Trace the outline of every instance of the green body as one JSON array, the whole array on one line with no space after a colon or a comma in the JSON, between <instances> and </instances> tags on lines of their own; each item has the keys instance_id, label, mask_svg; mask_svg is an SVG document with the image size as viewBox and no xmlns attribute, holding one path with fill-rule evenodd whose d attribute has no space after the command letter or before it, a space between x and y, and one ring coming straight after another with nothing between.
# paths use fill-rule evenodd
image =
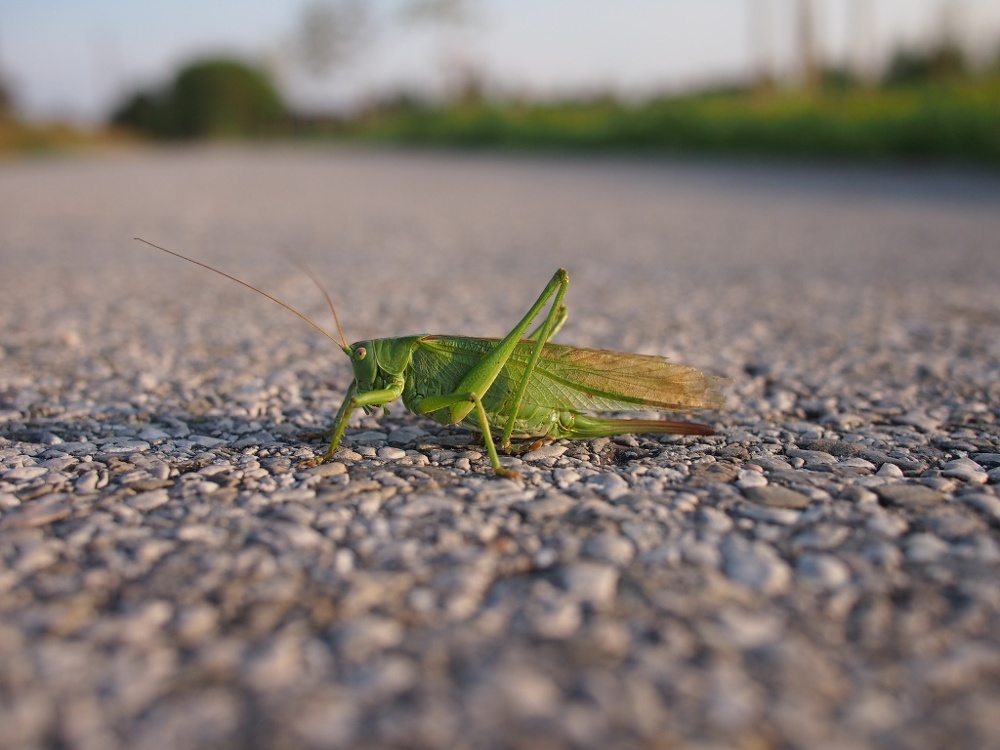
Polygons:
<instances>
[{"instance_id":1,"label":"green body","mask_svg":"<svg viewBox=\"0 0 1000 750\"><path fill-rule=\"evenodd\" d=\"M324 293L340 334L339 340L293 307L247 282L200 261L137 238L155 248L220 275L262 295L299 317L341 347L351 360L354 377L333 424L329 448L321 460L328 460L338 447L353 412L360 407L367 412L401 398L408 410L446 424L463 423L481 431L493 470L504 477L517 475L500 464L493 433L500 430L500 448L509 450L511 437L548 439L589 438L628 433L712 434L711 428L699 424L661 420L618 419L598 416L595 412L640 411L687 411L720 407L725 401L719 387L728 381L657 357L549 344L568 317L563 301L568 285L568 273L559 268L519 323L502 339L423 335L371 340L347 345L330 296L314 276L310 275ZM527 330L551 299L551 305L538 328Z\"/></svg>"},{"instance_id":2,"label":"green body","mask_svg":"<svg viewBox=\"0 0 1000 750\"><path fill-rule=\"evenodd\" d=\"M462 423L482 432L494 471L505 476L515 474L501 466L492 435L500 430L500 448L509 450L511 438L584 439L626 433L665 433L712 434L712 429L699 424L661 420L618 419L598 416L594 412L645 411L687 411L720 407L725 400L719 388L726 380L659 357L556 345L548 342L565 320L566 311L562 301L569 278L561 268L519 324L503 339L432 335L419 335L364 341L343 348L351 358L355 377L333 425L331 443L324 460L336 451L354 409L382 407L400 397L408 410L446 424ZM538 329L526 334L529 325L554 294L552 306Z\"/></svg>"}]
</instances>

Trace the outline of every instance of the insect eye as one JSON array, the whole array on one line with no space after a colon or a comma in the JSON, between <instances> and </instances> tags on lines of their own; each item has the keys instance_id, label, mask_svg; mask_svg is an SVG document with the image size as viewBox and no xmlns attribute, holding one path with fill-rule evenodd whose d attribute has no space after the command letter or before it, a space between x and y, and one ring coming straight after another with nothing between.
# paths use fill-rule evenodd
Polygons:
<instances>
[{"instance_id":1,"label":"insect eye","mask_svg":"<svg viewBox=\"0 0 1000 750\"><path fill-rule=\"evenodd\" d=\"M358 347L355 351L355 356L358 361L364 360L366 356L367 352L364 347Z\"/></svg>"}]
</instances>

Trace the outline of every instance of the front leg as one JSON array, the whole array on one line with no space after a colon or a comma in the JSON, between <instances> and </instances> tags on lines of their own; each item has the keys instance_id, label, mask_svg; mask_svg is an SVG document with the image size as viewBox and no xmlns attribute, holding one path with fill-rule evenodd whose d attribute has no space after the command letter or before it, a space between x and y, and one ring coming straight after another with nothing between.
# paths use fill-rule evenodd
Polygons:
<instances>
[{"instance_id":1,"label":"front leg","mask_svg":"<svg viewBox=\"0 0 1000 750\"><path fill-rule=\"evenodd\" d=\"M354 381L348 391L335 419L332 431L330 445L320 462L328 461L338 448L351 416L356 409L368 406L381 407L400 397L403 390L403 383L398 381L391 384L387 388L358 393L357 382Z\"/></svg>"}]
</instances>

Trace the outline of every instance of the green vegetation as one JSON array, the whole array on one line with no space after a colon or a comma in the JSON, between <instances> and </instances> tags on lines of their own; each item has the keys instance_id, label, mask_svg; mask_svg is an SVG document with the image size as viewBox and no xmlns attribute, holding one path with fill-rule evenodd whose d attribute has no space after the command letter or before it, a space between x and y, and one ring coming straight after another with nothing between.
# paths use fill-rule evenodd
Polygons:
<instances>
[{"instance_id":1,"label":"green vegetation","mask_svg":"<svg viewBox=\"0 0 1000 750\"><path fill-rule=\"evenodd\" d=\"M277 132L287 116L278 92L268 76L262 71L239 61L226 59L210 59L189 64L178 73L172 83L164 89L136 92L111 117L111 125L133 129L156 139L219 139L267 136Z\"/></svg>"},{"instance_id":2,"label":"green vegetation","mask_svg":"<svg viewBox=\"0 0 1000 750\"><path fill-rule=\"evenodd\" d=\"M474 98L438 107L419 106L407 101L375 110L339 129L353 137L376 142L439 146L602 150L645 150L847 158L942 159L985 162L1000 165L1000 75L988 77L870 89L855 87L813 93L728 91L654 100L630 105L609 98L561 103L500 103Z\"/></svg>"},{"instance_id":3,"label":"green vegetation","mask_svg":"<svg viewBox=\"0 0 1000 750\"><path fill-rule=\"evenodd\" d=\"M816 88L783 90L767 83L671 97L665 96L630 104L609 96L562 102L526 102L489 100L472 88L452 102L431 106L405 94L371 108L360 116L327 129L328 134L382 143L455 147L567 150L653 151L854 159L929 159L1000 165L1000 54L990 68L974 71L960 46L945 38L924 50L900 49L888 63L880 85L860 83L848 71L829 69L818 75Z\"/></svg>"},{"instance_id":4,"label":"green vegetation","mask_svg":"<svg viewBox=\"0 0 1000 750\"><path fill-rule=\"evenodd\" d=\"M132 93L113 113L108 133L86 134L64 126L29 126L16 120L10 96L0 86L0 151L42 151L121 141L123 131L158 140L257 138L278 136L346 142L460 148L687 153L864 160L939 160L1000 166L1000 55L991 67L973 72L959 47L944 43L926 52L899 51L889 63L880 85L861 85L847 71L827 70L814 90L782 89L772 85L734 87L679 96L661 96L641 102L624 102L610 95L576 100L535 102L487 98L477 86L469 86L449 102L433 103L407 92L377 102L349 117L302 117L287 112L273 83L263 71L234 59L198 60L184 67L167 86Z\"/></svg>"}]
</instances>

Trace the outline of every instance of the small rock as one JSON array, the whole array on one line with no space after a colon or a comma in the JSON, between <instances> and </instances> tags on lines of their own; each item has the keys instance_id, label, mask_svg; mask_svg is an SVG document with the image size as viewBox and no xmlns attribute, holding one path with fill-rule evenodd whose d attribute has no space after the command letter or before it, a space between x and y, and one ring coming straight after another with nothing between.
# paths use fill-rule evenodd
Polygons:
<instances>
[{"instance_id":1,"label":"small rock","mask_svg":"<svg viewBox=\"0 0 1000 750\"><path fill-rule=\"evenodd\" d=\"M312 476L327 477L341 475L346 473L347 469L346 465L338 461L333 461L306 468L304 472Z\"/></svg>"},{"instance_id":2,"label":"small rock","mask_svg":"<svg viewBox=\"0 0 1000 750\"><path fill-rule=\"evenodd\" d=\"M12 481L30 481L44 476L48 471L47 467L39 466L20 466L4 472L4 479Z\"/></svg>"},{"instance_id":3,"label":"small rock","mask_svg":"<svg viewBox=\"0 0 1000 750\"><path fill-rule=\"evenodd\" d=\"M830 550L839 547L850 535L851 531L849 527L827 523L822 523L795 536L793 541L795 549Z\"/></svg>"},{"instance_id":4,"label":"small rock","mask_svg":"<svg viewBox=\"0 0 1000 750\"><path fill-rule=\"evenodd\" d=\"M924 411L914 410L904 414L891 417L894 424L913 426L926 433L930 433L936 431L940 426L940 422L926 414Z\"/></svg>"},{"instance_id":5,"label":"small rock","mask_svg":"<svg viewBox=\"0 0 1000 750\"><path fill-rule=\"evenodd\" d=\"M884 502L898 506L915 507L921 507L940 504L946 500L942 494L922 484L900 483L891 483L872 488Z\"/></svg>"},{"instance_id":6,"label":"small rock","mask_svg":"<svg viewBox=\"0 0 1000 750\"><path fill-rule=\"evenodd\" d=\"M72 508L66 500L66 496L62 494L53 494L41 499L25 502L13 509L5 512L0 519L0 529L32 528L46 525L71 516Z\"/></svg>"},{"instance_id":7,"label":"small rock","mask_svg":"<svg viewBox=\"0 0 1000 750\"><path fill-rule=\"evenodd\" d=\"M405 450L396 447L388 446L383 446L378 449L376 455L380 458L388 460L397 460L405 458L406 454Z\"/></svg>"},{"instance_id":8,"label":"small rock","mask_svg":"<svg viewBox=\"0 0 1000 750\"><path fill-rule=\"evenodd\" d=\"M345 625L341 638L343 652L349 658L360 661L395 646L402 640L404 632L401 624L395 620L379 616L369 615L352 620Z\"/></svg>"},{"instance_id":9,"label":"small rock","mask_svg":"<svg viewBox=\"0 0 1000 750\"><path fill-rule=\"evenodd\" d=\"M548 458L557 458L563 455L567 450L567 446L563 443L549 443L541 446L537 449L523 454L522 459L528 461L533 461Z\"/></svg>"},{"instance_id":10,"label":"small rock","mask_svg":"<svg viewBox=\"0 0 1000 750\"><path fill-rule=\"evenodd\" d=\"M807 508L810 502L808 497L796 491L777 485L769 485L767 486L755 486L743 488L743 494L749 500L764 506L795 509Z\"/></svg>"},{"instance_id":11,"label":"small rock","mask_svg":"<svg viewBox=\"0 0 1000 750\"><path fill-rule=\"evenodd\" d=\"M797 523L801 517L801 511L788 508L760 506L756 505L746 505L734 508L732 512L740 517L767 524L775 524L781 526L791 526Z\"/></svg>"},{"instance_id":12,"label":"small rock","mask_svg":"<svg viewBox=\"0 0 1000 750\"><path fill-rule=\"evenodd\" d=\"M972 460L967 458L960 458L947 462L943 467L942 476L956 478L974 484L985 484L989 478L986 472L979 464Z\"/></svg>"},{"instance_id":13,"label":"small rock","mask_svg":"<svg viewBox=\"0 0 1000 750\"><path fill-rule=\"evenodd\" d=\"M150 444L146 441L134 439L116 439L104 443L100 447L101 452L111 454L124 454L136 452L144 452L150 450Z\"/></svg>"},{"instance_id":14,"label":"small rock","mask_svg":"<svg viewBox=\"0 0 1000 750\"><path fill-rule=\"evenodd\" d=\"M414 425L393 429L389 434L387 440L390 444L399 446L408 444L424 438L428 433L419 426Z\"/></svg>"},{"instance_id":15,"label":"small rock","mask_svg":"<svg viewBox=\"0 0 1000 750\"><path fill-rule=\"evenodd\" d=\"M724 573L732 580L766 595L776 595L786 590L791 578L789 566L771 547L762 542L750 542L738 535L731 535L726 540L722 547Z\"/></svg>"},{"instance_id":16,"label":"small rock","mask_svg":"<svg viewBox=\"0 0 1000 750\"><path fill-rule=\"evenodd\" d=\"M559 489L565 489L575 484L581 480L581 475L575 469L569 468L557 468L553 470L553 476Z\"/></svg>"},{"instance_id":17,"label":"small rock","mask_svg":"<svg viewBox=\"0 0 1000 750\"><path fill-rule=\"evenodd\" d=\"M815 585L828 589L839 589L850 581L850 570L843 562L833 555L823 554L803 554L796 561L796 571Z\"/></svg>"},{"instance_id":18,"label":"small rock","mask_svg":"<svg viewBox=\"0 0 1000 750\"><path fill-rule=\"evenodd\" d=\"M149 512L167 503L169 499L168 493L166 489L158 489L140 493L126 501L127 505L141 512Z\"/></svg>"},{"instance_id":19,"label":"small rock","mask_svg":"<svg viewBox=\"0 0 1000 750\"><path fill-rule=\"evenodd\" d=\"M785 452L789 457L802 459L807 467L826 466L836 464L839 460L829 453L823 451L795 449L791 449Z\"/></svg>"},{"instance_id":20,"label":"small rock","mask_svg":"<svg viewBox=\"0 0 1000 750\"><path fill-rule=\"evenodd\" d=\"M963 494L958 497L959 501L972 507L995 522L1000 522L1000 499L984 492L980 492L973 494Z\"/></svg>"},{"instance_id":21,"label":"small rock","mask_svg":"<svg viewBox=\"0 0 1000 750\"><path fill-rule=\"evenodd\" d=\"M908 561L918 563L924 563L935 562L949 552L947 543L934 535L925 533L916 533L906 539L904 545L905 555Z\"/></svg>"},{"instance_id":22,"label":"small rock","mask_svg":"<svg viewBox=\"0 0 1000 750\"><path fill-rule=\"evenodd\" d=\"M584 554L588 557L607 561L617 565L626 565L632 560L635 554L635 546L629 539L609 533L605 533L588 539L584 542L583 549Z\"/></svg>"},{"instance_id":23,"label":"small rock","mask_svg":"<svg viewBox=\"0 0 1000 750\"><path fill-rule=\"evenodd\" d=\"M166 440L170 439L171 435L165 431L161 429L153 427L147 427L139 432L139 438L145 441L151 441Z\"/></svg>"},{"instance_id":24,"label":"small rock","mask_svg":"<svg viewBox=\"0 0 1000 750\"><path fill-rule=\"evenodd\" d=\"M896 479L903 478L904 475L902 470L897 465L890 463L884 463L878 470L876 473L877 476Z\"/></svg>"},{"instance_id":25,"label":"small rock","mask_svg":"<svg viewBox=\"0 0 1000 750\"><path fill-rule=\"evenodd\" d=\"M896 538L900 536L909 529L909 524L905 519L894 515L890 515L883 510L881 513L873 516L868 519L865 526L874 533L890 538Z\"/></svg>"},{"instance_id":26,"label":"small rock","mask_svg":"<svg viewBox=\"0 0 1000 750\"><path fill-rule=\"evenodd\" d=\"M841 460L837 466L846 469L851 469L860 470L866 472L872 472L876 471L875 465L865 459L856 456Z\"/></svg>"},{"instance_id":27,"label":"small rock","mask_svg":"<svg viewBox=\"0 0 1000 750\"><path fill-rule=\"evenodd\" d=\"M560 572L560 579L567 592L576 600L596 605L606 604L612 600L616 594L619 575L618 570L611 565L596 562L580 561L564 567Z\"/></svg>"},{"instance_id":28,"label":"small rock","mask_svg":"<svg viewBox=\"0 0 1000 750\"><path fill-rule=\"evenodd\" d=\"M742 489L746 489L752 487L763 487L768 484L768 480L761 472L743 469L737 475L736 485Z\"/></svg>"},{"instance_id":29,"label":"small rock","mask_svg":"<svg viewBox=\"0 0 1000 750\"><path fill-rule=\"evenodd\" d=\"M713 507L707 506L701 506L698 511L698 516L699 524L705 533L714 534L724 534L733 528L733 520L725 513Z\"/></svg>"},{"instance_id":30,"label":"small rock","mask_svg":"<svg viewBox=\"0 0 1000 750\"><path fill-rule=\"evenodd\" d=\"M227 440L204 435L190 434L187 439L196 445L206 448L214 448L226 444Z\"/></svg>"},{"instance_id":31,"label":"small rock","mask_svg":"<svg viewBox=\"0 0 1000 750\"><path fill-rule=\"evenodd\" d=\"M619 475L614 473L607 473L591 477L586 480L586 484L594 488L601 494L609 500L614 500L629 493L629 487L627 481Z\"/></svg>"}]
</instances>

